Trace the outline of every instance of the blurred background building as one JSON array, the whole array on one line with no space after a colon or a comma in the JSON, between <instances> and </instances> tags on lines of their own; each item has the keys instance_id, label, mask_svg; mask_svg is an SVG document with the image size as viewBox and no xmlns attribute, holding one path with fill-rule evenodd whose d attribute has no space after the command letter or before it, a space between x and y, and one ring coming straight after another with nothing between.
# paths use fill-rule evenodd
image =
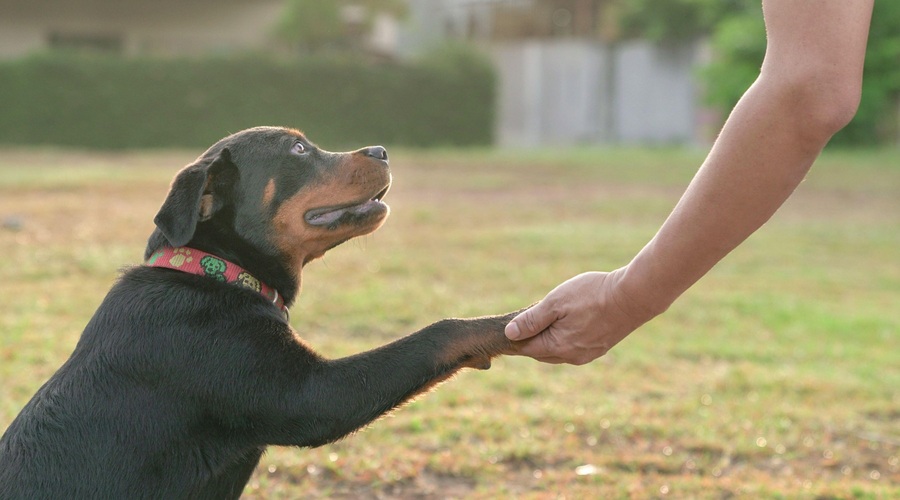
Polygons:
<instances>
[{"instance_id":1,"label":"blurred background building","mask_svg":"<svg viewBox=\"0 0 900 500\"><path fill-rule=\"evenodd\" d=\"M263 47L271 42L271 30L284 8L284 0L156 0L149 2L138 0L0 0L0 56L10 58L50 49L76 49L132 55L141 54L166 55L200 55Z\"/></svg>"},{"instance_id":2,"label":"blurred background building","mask_svg":"<svg viewBox=\"0 0 900 500\"><path fill-rule=\"evenodd\" d=\"M694 76L701 61L702 44L692 41L664 45L642 40L622 41L619 27L615 20L617 3L611 0L424 0L411 2L413 22L406 33L406 47L420 47L447 38L459 38L476 42L489 52L498 72L499 83L496 140L503 146L558 145L601 143L681 144L699 141L703 130L699 117L705 116L699 105L697 85Z\"/></svg>"}]
</instances>

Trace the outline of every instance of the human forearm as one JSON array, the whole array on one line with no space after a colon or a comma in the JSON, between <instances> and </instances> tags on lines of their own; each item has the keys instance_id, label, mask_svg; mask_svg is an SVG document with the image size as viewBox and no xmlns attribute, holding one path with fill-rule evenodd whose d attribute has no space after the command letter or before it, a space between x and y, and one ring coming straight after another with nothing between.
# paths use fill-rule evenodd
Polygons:
<instances>
[{"instance_id":1,"label":"human forearm","mask_svg":"<svg viewBox=\"0 0 900 500\"><path fill-rule=\"evenodd\" d=\"M828 139L803 137L808 133L794 119L790 106L784 106L786 98L760 80L745 95L728 120L710 154L667 220L655 236L629 265L623 278L623 290L629 297L641 297L650 315L663 310L726 255L768 220L798 186Z\"/></svg>"},{"instance_id":2,"label":"human forearm","mask_svg":"<svg viewBox=\"0 0 900 500\"><path fill-rule=\"evenodd\" d=\"M763 1L769 40L766 58L760 76L734 109L708 157L674 210L657 234L624 270L619 289L636 309L634 313L645 319L662 311L725 256L768 220L797 187L828 140L852 118L859 101L865 45L872 4L871 0L852 2L824 0L817 3L772 1Z\"/></svg>"},{"instance_id":3,"label":"human forearm","mask_svg":"<svg viewBox=\"0 0 900 500\"><path fill-rule=\"evenodd\" d=\"M659 232L627 266L609 273L587 271L555 287L541 301L514 318L506 328L506 336L518 341L519 353L549 363L585 364L605 353L654 316L665 310L674 300L771 217L797 187L830 137L852 117L858 105L868 26L874 0L834 0L800 1L762 0L767 30L767 53L760 76L733 111L706 161Z\"/></svg>"}]
</instances>

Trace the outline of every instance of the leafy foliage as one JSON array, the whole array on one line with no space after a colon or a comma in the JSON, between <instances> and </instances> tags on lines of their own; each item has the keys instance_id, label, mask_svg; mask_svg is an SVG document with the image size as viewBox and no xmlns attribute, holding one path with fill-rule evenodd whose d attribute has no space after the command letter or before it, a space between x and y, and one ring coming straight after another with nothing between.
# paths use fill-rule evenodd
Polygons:
<instances>
[{"instance_id":1,"label":"leafy foliage","mask_svg":"<svg viewBox=\"0 0 900 500\"><path fill-rule=\"evenodd\" d=\"M766 49L765 26L761 12L758 8L755 13L747 13L732 15L722 20L717 26L710 39L716 58L700 72L705 85L705 95L707 102L725 112L731 109L758 76Z\"/></svg>"},{"instance_id":2,"label":"leafy foliage","mask_svg":"<svg viewBox=\"0 0 900 500\"><path fill-rule=\"evenodd\" d=\"M865 64L862 101L856 119L836 138L844 143L863 144L887 141L892 139L896 140L900 127L900 75L900 2L890 2L880 1L875 3Z\"/></svg>"},{"instance_id":3,"label":"leafy foliage","mask_svg":"<svg viewBox=\"0 0 900 500\"><path fill-rule=\"evenodd\" d=\"M759 0L630 0L626 2L620 2L620 22L625 37L638 37L661 42L693 40L711 33L719 21L735 12L743 12L750 4L759 8Z\"/></svg>"},{"instance_id":4,"label":"leafy foliage","mask_svg":"<svg viewBox=\"0 0 900 500\"><path fill-rule=\"evenodd\" d=\"M406 13L406 3L401 0L288 0L283 13L275 28L275 36L283 42L296 46L306 52L315 52L325 48L345 49L358 46L360 34L368 32L377 14L384 13L399 17Z\"/></svg>"},{"instance_id":5,"label":"leafy foliage","mask_svg":"<svg viewBox=\"0 0 900 500\"><path fill-rule=\"evenodd\" d=\"M900 2L875 2L865 66L862 99L857 115L849 125L834 137L831 144L846 145L869 145L888 142L897 138L898 102L900 95ZM710 39L716 59L702 72L708 103L725 112L731 109L758 75L766 48L764 24L758 3L752 2L728 13L715 26Z\"/></svg>"},{"instance_id":6,"label":"leafy foliage","mask_svg":"<svg viewBox=\"0 0 900 500\"><path fill-rule=\"evenodd\" d=\"M309 47L320 47L337 41L341 38L343 25L340 14L340 5L333 1L309 0L289 0L286 4L284 13L275 28L275 36L284 42L303 45Z\"/></svg>"}]
</instances>

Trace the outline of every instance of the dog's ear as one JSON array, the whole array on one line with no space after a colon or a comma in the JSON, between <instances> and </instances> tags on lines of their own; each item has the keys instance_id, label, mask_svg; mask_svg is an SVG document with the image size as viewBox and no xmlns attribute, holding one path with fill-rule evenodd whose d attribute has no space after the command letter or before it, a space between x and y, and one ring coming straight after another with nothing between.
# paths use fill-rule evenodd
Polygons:
<instances>
[{"instance_id":1,"label":"dog's ear","mask_svg":"<svg viewBox=\"0 0 900 500\"><path fill-rule=\"evenodd\" d=\"M154 223L170 244L177 247L187 244L193 236L198 223L210 219L226 204L237 176L237 167L232 163L230 151L226 148L215 156L201 159L183 169L178 173L162 206L154 219Z\"/></svg>"}]
</instances>

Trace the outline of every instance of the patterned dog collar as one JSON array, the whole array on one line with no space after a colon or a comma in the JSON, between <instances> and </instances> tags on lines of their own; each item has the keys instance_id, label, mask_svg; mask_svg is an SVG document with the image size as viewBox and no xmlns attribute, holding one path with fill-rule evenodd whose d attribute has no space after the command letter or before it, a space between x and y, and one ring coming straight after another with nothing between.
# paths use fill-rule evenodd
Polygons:
<instances>
[{"instance_id":1,"label":"patterned dog collar","mask_svg":"<svg viewBox=\"0 0 900 500\"><path fill-rule=\"evenodd\" d=\"M285 306L283 297L273 288L258 280L245 270L235 264L208 253L185 247L172 248L166 247L152 254L145 264L146 266L166 268L207 277L225 283L231 283L258 292L275 305L288 317L288 310Z\"/></svg>"}]
</instances>

